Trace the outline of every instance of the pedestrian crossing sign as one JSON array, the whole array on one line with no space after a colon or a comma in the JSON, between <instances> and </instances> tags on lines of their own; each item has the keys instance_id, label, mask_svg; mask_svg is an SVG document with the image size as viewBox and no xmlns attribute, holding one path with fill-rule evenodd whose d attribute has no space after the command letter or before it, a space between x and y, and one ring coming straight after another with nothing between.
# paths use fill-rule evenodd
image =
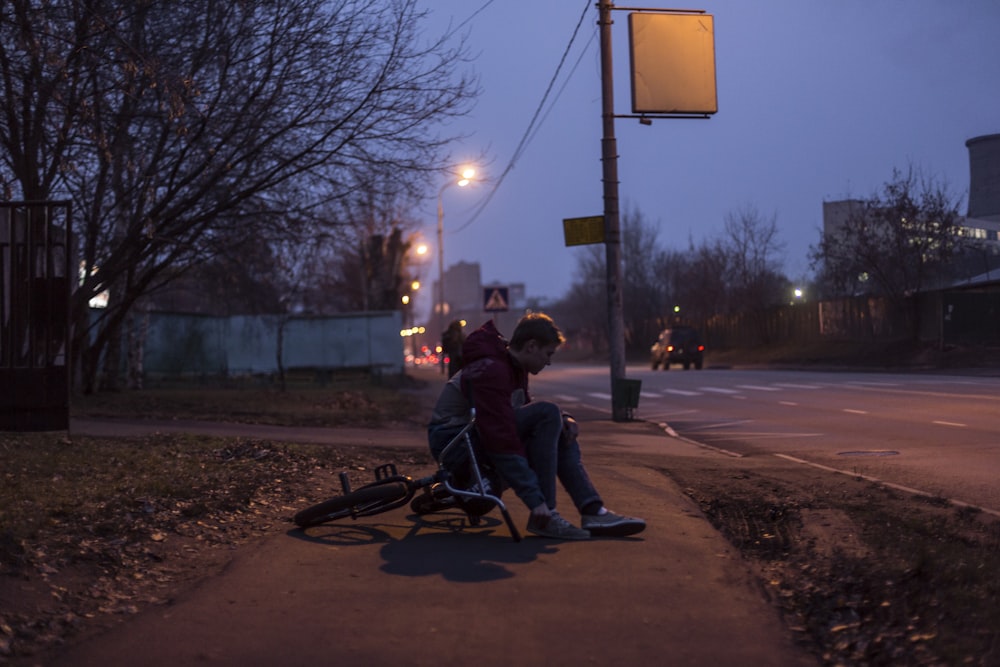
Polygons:
<instances>
[{"instance_id":1,"label":"pedestrian crossing sign","mask_svg":"<svg viewBox=\"0 0 1000 667\"><path fill-rule=\"evenodd\" d=\"M486 287L484 290L484 310L487 312L504 312L508 311L508 287Z\"/></svg>"}]
</instances>

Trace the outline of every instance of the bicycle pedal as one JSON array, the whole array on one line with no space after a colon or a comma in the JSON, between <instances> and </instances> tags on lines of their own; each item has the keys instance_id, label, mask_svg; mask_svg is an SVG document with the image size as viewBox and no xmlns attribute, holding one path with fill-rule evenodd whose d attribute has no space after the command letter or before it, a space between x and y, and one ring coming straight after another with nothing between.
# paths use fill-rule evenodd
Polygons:
<instances>
[{"instance_id":1,"label":"bicycle pedal","mask_svg":"<svg viewBox=\"0 0 1000 667\"><path fill-rule=\"evenodd\" d=\"M376 481L380 481L387 478L398 476L397 468L394 463L387 463L379 466L374 469L374 473Z\"/></svg>"}]
</instances>

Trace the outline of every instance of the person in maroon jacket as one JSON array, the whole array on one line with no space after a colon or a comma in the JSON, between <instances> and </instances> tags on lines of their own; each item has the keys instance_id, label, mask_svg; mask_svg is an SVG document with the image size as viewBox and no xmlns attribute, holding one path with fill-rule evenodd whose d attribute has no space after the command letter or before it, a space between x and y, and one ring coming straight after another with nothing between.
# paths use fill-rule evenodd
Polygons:
<instances>
[{"instance_id":1,"label":"person in maroon jacket","mask_svg":"<svg viewBox=\"0 0 1000 667\"><path fill-rule=\"evenodd\" d=\"M586 539L592 536L627 536L645 529L645 520L618 515L607 509L584 468L577 438L578 424L554 403L531 400L527 380L550 364L552 355L566 339L551 318L543 313L532 313L520 319L509 341L505 340L491 320L467 336L462 351L464 367L447 382L435 406L428 428L430 450L437 460L450 439L467 424L474 406L477 423L475 444L500 476L530 510L527 531L542 536L563 539ZM556 482L558 478L581 515L581 527L575 527L556 511ZM456 459L442 462L450 469L456 470L467 464L459 451Z\"/></svg>"}]
</instances>

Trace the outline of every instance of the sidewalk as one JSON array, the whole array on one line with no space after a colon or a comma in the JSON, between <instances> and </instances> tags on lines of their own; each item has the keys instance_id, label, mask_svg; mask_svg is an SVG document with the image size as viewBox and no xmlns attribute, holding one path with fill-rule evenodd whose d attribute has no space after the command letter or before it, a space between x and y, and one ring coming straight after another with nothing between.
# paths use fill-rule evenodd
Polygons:
<instances>
[{"instance_id":1,"label":"sidewalk","mask_svg":"<svg viewBox=\"0 0 1000 667\"><path fill-rule=\"evenodd\" d=\"M588 465L592 477L613 508L648 519L648 529L633 538L562 542L529 536L515 544L496 513L481 527L462 529L458 515L430 515L422 523L403 508L380 516L301 530L276 531L261 542L241 548L225 571L166 606L152 608L104 635L68 649L51 665L259 665L497 665L753 665L794 666L819 664L804 649L794 646L776 611L766 600L739 556L665 475L615 454L663 436L643 423L618 424L598 419L582 423L595 462ZM279 439L321 439L359 444L359 437L403 447L424 447L423 432L352 429L300 429L172 422L144 427L233 432ZM138 429L144 425L77 422L77 430ZM510 509L520 529L526 524L527 510L511 495ZM569 501L561 500L565 515L575 521Z\"/></svg>"}]
</instances>

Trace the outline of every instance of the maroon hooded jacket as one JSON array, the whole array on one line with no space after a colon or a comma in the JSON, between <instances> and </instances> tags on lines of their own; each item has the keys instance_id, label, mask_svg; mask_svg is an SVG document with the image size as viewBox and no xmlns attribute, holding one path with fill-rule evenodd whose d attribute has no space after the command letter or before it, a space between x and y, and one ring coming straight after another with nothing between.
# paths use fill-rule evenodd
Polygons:
<instances>
[{"instance_id":1,"label":"maroon hooded jacket","mask_svg":"<svg viewBox=\"0 0 1000 667\"><path fill-rule=\"evenodd\" d=\"M508 351L508 342L497 330L494 322L490 320L467 336L462 349L464 365L461 371L450 379L438 400L428 427L432 452L445 441L448 433L455 432L468 422L470 404L475 407L479 442L506 481L522 501L530 508L545 502L535 474L528 464L525 447L517 432L515 409L531 401L528 386L528 373L518 365Z\"/></svg>"}]
</instances>

